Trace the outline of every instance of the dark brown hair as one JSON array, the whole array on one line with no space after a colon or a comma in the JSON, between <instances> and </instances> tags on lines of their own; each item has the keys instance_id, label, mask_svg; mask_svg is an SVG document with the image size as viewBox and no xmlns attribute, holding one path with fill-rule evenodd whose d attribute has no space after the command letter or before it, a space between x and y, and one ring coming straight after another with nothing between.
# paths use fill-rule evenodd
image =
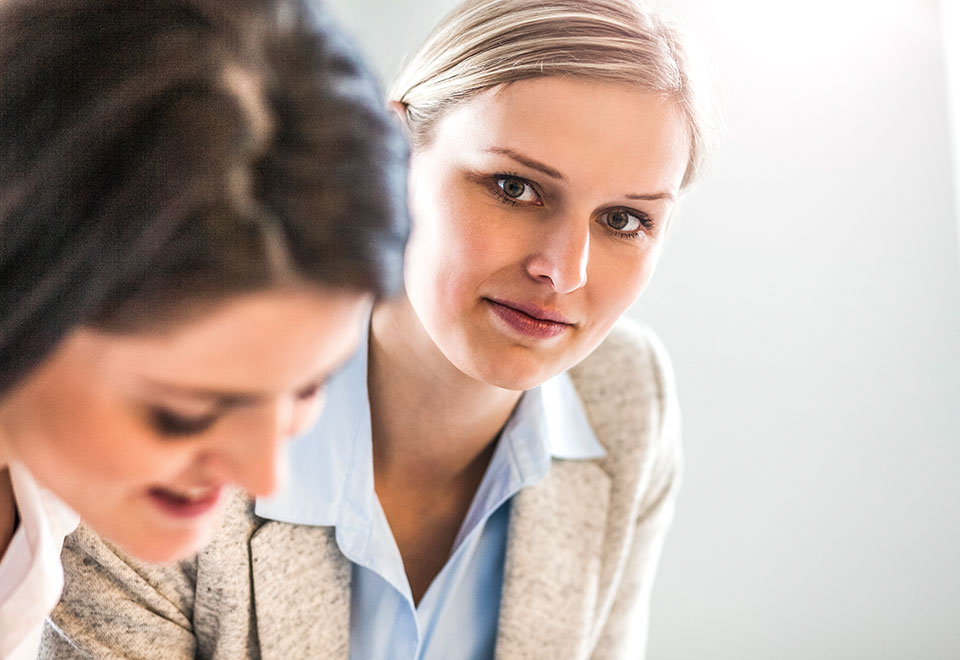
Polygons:
<instances>
[{"instance_id":1,"label":"dark brown hair","mask_svg":"<svg viewBox=\"0 0 960 660\"><path fill-rule=\"evenodd\" d=\"M384 107L378 87L326 16L306 0L6 0L0 4L0 394L41 361L66 333L80 324L121 332L148 329L188 307L292 279L383 295L400 289L403 251L409 228L406 210L406 145Z\"/></svg>"}]
</instances>

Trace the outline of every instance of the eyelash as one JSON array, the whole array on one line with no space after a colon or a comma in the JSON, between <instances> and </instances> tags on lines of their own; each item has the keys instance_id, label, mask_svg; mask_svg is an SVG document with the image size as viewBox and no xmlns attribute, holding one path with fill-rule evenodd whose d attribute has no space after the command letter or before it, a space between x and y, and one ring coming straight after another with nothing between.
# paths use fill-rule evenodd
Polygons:
<instances>
[{"instance_id":1,"label":"eyelash","mask_svg":"<svg viewBox=\"0 0 960 660\"><path fill-rule=\"evenodd\" d=\"M149 410L150 423L159 434L169 437L182 437L199 435L211 428L219 418L219 414L210 414L199 417L186 417L164 408L156 407ZM311 385L297 392L296 396L299 401L306 401L317 397L325 386L325 380Z\"/></svg>"},{"instance_id":2,"label":"eyelash","mask_svg":"<svg viewBox=\"0 0 960 660\"><path fill-rule=\"evenodd\" d=\"M298 391L296 395L299 400L303 401L314 398L320 394L324 389L326 385L326 380L322 380Z\"/></svg>"},{"instance_id":3,"label":"eyelash","mask_svg":"<svg viewBox=\"0 0 960 660\"><path fill-rule=\"evenodd\" d=\"M604 211L599 217L618 212L626 213L637 218L644 231L626 232L618 230L603 222L601 224L605 231L618 238L629 240L638 240L655 228L655 224L652 218L644 212L634 209L618 207ZM542 206L542 194L533 183L515 173L507 172L494 173L490 178L490 187L493 193L501 202L514 206L519 206L524 203L516 200L506 195L498 182L505 179L514 179L521 182L533 190L541 201L537 206Z\"/></svg>"},{"instance_id":4,"label":"eyelash","mask_svg":"<svg viewBox=\"0 0 960 660\"><path fill-rule=\"evenodd\" d=\"M150 412L150 423L159 434L169 437L180 437L198 435L209 429L218 420L218 415L213 414L195 418L182 416L163 408L152 408Z\"/></svg>"},{"instance_id":5,"label":"eyelash","mask_svg":"<svg viewBox=\"0 0 960 660\"><path fill-rule=\"evenodd\" d=\"M495 196L501 201L512 206L519 206L522 204L531 204L528 202L520 202L506 195L498 183L498 181L506 179L513 179L521 182L526 186L533 190L541 202L535 206L542 206L542 195L538 188L529 181L522 177L514 173L506 172L494 173L490 178L490 187Z\"/></svg>"},{"instance_id":6,"label":"eyelash","mask_svg":"<svg viewBox=\"0 0 960 660\"><path fill-rule=\"evenodd\" d=\"M624 231L618 230L606 223L600 222L605 231L617 237L627 240L637 240L646 236L655 229L655 222L651 217L642 211L626 208L613 208L603 212L600 217L618 212L622 212L637 218L642 228L636 231Z\"/></svg>"}]
</instances>

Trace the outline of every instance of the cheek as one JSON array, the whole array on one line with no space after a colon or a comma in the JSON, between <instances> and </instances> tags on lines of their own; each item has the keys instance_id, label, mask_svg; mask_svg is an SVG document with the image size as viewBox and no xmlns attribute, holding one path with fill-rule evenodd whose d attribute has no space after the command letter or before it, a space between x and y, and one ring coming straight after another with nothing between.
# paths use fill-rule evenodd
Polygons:
<instances>
[{"instance_id":1,"label":"cheek","mask_svg":"<svg viewBox=\"0 0 960 660\"><path fill-rule=\"evenodd\" d=\"M637 301L651 279L659 258L660 246L658 244L645 251L636 251L632 254L612 253L601 260L592 278L594 283L592 299L592 304L598 317L603 319L610 326Z\"/></svg>"},{"instance_id":2,"label":"cheek","mask_svg":"<svg viewBox=\"0 0 960 660\"><path fill-rule=\"evenodd\" d=\"M59 493L68 500L95 489L106 495L109 490L141 487L161 477L183 462L186 448L167 447L151 433L140 418L124 408L94 396L84 396L82 387L74 389L62 388L62 393L48 393L36 400L37 413L24 436L29 445L24 447L25 459L32 472L55 492L61 488L70 492Z\"/></svg>"},{"instance_id":3,"label":"cheek","mask_svg":"<svg viewBox=\"0 0 960 660\"><path fill-rule=\"evenodd\" d=\"M297 436L307 431L312 428L322 412L325 400L325 392L320 392L316 397L310 400L298 402L295 404L288 432L290 436Z\"/></svg>"},{"instance_id":4,"label":"cheek","mask_svg":"<svg viewBox=\"0 0 960 660\"><path fill-rule=\"evenodd\" d=\"M405 284L411 299L423 305L447 305L470 297L478 285L496 269L501 257L499 253L504 243L502 236L498 236L481 215L460 200L436 200L429 210L422 210L416 218L416 228L408 246Z\"/></svg>"},{"instance_id":5,"label":"cheek","mask_svg":"<svg viewBox=\"0 0 960 660\"><path fill-rule=\"evenodd\" d=\"M660 250L658 244L657 249L653 250L642 258L636 266L634 277L627 280L627 307L633 304L638 299L652 279L655 270L660 256Z\"/></svg>"}]
</instances>

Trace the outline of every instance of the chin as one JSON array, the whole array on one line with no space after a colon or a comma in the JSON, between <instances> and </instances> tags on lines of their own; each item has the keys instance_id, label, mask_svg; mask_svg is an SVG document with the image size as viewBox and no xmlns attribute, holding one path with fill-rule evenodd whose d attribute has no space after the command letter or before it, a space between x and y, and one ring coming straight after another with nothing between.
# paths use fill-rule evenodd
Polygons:
<instances>
[{"instance_id":1,"label":"chin","mask_svg":"<svg viewBox=\"0 0 960 660\"><path fill-rule=\"evenodd\" d=\"M211 534L205 534L199 537L188 539L176 539L166 540L153 544L148 544L138 552L134 554L145 561L153 563L168 563L178 561L192 556L199 552L208 542Z\"/></svg>"},{"instance_id":2,"label":"chin","mask_svg":"<svg viewBox=\"0 0 960 660\"><path fill-rule=\"evenodd\" d=\"M533 389L563 370L563 368L543 364L541 360L532 359L528 356L515 357L508 354L506 355L494 356L486 360L476 360L470 369L464 370L476 379L493 386L508 390L523 391Z\"/></svg>"},{"instance_id":3,"label":"chin","mask_svg":"<svg viewBox=\"0 0 960 660\"><path fill-rule=\"evenodd\" d=\"M200 525L194 528L175 531L158 529L140 530L134 534L131 529L114 535L103 534L126 552L141 560L151 563L161 564L174 562L191 557L202 549L211 539L216 528L212 523L208 525Z\"/></svg>"}]
</instances>

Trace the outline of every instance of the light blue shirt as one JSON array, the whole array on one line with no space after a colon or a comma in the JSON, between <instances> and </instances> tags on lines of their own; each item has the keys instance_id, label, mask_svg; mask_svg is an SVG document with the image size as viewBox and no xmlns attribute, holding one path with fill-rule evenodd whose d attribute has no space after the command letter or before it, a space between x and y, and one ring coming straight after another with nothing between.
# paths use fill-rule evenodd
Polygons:
<instances>
[{"instance_id":1,"label":"light blue shirt","mask_svg":"<svg viewBox=\"0 0 960 660\"><path fill-rule=\"evenodd\" d=\"M511 496L546 477L552 459L583 460L605 455L591 428L569 377L564 373L523 394L503 430L488 467L454 543L450 557L416 606L403 568L401 556L374 489L370 412L366 385L368 345L365 337L355 357L329 382L325 408L315 427L290 445L291 477L275 496L257 499L256 514L264 518L299 524L335 527L339 549L353 564L351 601L350 660L475 660L494 657Z\"/></svg>"}]
</instances>

